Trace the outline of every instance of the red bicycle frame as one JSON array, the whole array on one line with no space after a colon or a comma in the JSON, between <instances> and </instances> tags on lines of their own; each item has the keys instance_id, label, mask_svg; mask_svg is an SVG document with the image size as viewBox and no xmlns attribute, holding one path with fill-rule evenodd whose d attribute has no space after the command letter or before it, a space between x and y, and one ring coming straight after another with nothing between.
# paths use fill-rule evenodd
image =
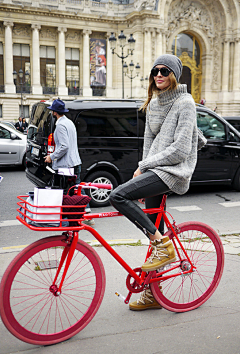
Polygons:
<instances>
[{"instance_id":1,"label":"red bicycle frame","mask_svg":"<svg viewBox=\"0 0 240 354\"><path fill-rule=\"evenodd\" d=\"M28 223L27 218L34 222L34 217L30 217L26 215L28 205L32 205L25 200L26 196L18 196L19 201L18 204L21 208L17 210L21 216L17 216L17 219L26 226L31 229L37 231L53 231L57 230L66 231L67 241L68 245L64 249L53 284L51 285L50 289L56 296L60 295L62 287L78 241L78 232L82 230L88 230L96 239L116 260L140 286L144 285L148 285L153 282L166 280L170 278L190 273L195 269L188 255L180 241L177 234L179 231L175 225L175 221L171 224L166 214L165 207L167 196L164 194L160 208L143 209L143 212L149 214L158 214L155 225L158 229L162 217L169 231L170 229L173 235L171 238L180 261L187 260L191 266L189 270L167 275L167 273L179 267L179 263L171 266L168 269L160 271L157 274L155 271L148 274L144 272L139 276L118 254L101 236L97 231L90 226L81 223L86 219L95 219L100 218L122 216L121 212L110 212L86 214L83 212L75 211L72 213L84 218L79 220L78 221L79 226L74 226L62 227L64 212L60 212L59 227L37 227ZM56 282L60 272L65 262L65 264L60 284L57 287ZM150 244L146 256L146 260L150 255L152 250ZM125 300L127 304L132 294L131 290ZM178 249L177 244L178 244L182 251L185 258L182 257ZM80 184L77 193L80 196L82 187ZM61 208L76 208L76 206L67 206L65 205ZM67 219L70 221L76 221L76 219ZM42 214L49 214L47 213L39 213ZM81 208L86 206L80 206Z\"/></svg>"}]
</instances>

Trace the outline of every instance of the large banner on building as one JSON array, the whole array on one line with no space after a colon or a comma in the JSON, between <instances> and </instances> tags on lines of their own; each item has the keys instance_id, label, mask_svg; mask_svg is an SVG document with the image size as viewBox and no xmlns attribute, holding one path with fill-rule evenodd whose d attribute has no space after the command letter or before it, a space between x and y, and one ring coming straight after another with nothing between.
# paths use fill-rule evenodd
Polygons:
<instances>
[{"instance_id":1,"label":"large banner on building","mask_svg":"<svg viewBox=\"0 0 240 354\"><path fill-rule=\"evenodd\" d=\"M90 85L93 87L105 87L106 85L106 40L104 39L92 39L91 37L90 42Z\"/></svg>"}]
</instances>

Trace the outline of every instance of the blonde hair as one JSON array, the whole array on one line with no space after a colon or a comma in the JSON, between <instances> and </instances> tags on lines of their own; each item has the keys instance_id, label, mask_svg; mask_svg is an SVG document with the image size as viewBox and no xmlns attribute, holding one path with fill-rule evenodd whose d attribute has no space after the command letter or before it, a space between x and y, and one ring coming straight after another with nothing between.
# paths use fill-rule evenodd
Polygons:
<instances>
[{"instance_id":1,"label":"blonde hair","mask_svg":"<svg viewBox=\"0 0 240 354\"><path fill-rule=\"evenodd\" d=\"M177 81L172 71L169 75L170 80L170 84L167 88L163 90L159 90L156 86L155 81L152 75L150 73L149 80L148 93L148 97L144 103L140 108L140 110L146 111L149 104L154 94L159 95L160 95L164 92L176 89L178 85Z\"/></svg>"}]
</instances>

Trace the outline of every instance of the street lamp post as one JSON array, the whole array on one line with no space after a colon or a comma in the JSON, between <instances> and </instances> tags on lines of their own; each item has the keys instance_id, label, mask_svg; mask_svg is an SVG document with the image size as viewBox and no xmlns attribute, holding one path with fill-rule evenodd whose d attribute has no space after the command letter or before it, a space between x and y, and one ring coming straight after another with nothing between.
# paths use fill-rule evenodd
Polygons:
<instances>
[{"instance_id":1,"label":"street lamp post","mask_svg":"<svg viewBox=\"0 0 240 354\"><path fill-rule=\"evenodd\" d=\"M140 66L138 62L136 66L135 65L136 73L133 77L134 65L134 64L132 60L131 61L130 65L129 63L130 73L131 73L130 76L127 74L128 67L125 61L125 65L124 63L125 67L125 76L127 76L131 81L131 97L129 98L133 98L132 95L132 80L138 76L139 76L140 70Z\"/></svg>"},{"instance_id":2,"label":"street lamp post","mask_svg":"<svg viewBox=\"0 0 240 354\"><path fill-rule=\"evenodd\" d=\"M116 42L117 40L112 31L110 38L109 36L110 48L112 50L112 54L116 54L122 61L122 97L124 100L124 59L126 59L129 55L133 55L133 52L135 48L135 40L131 33L128 41L128 43L126 43L126 37L123 32L122 30L120 34L118 37L120 47L122 51L120 56L119 54L115 52L116 46ZM124 48L127 44L129 45L128 52L128 54L124 55Z\"/></svg>"},{"instance_id":3,"label":"street lamp post","mask_svg":"<svg viewBox=\"0 0 240 354\"><path fill-rule=\"evenodd\" d=\"M149 81L148 75L147 77L146 75L145 79L143 77L139 80L142 82L141 88L144 88L146 91L148 89L148 85L146 86L145 87L143 82L145 81L143 80L147 81L145 82Z\"/></svg>"},{"instance_id":4,"label":"street lamp post","mask_svg":"<svg viewBox=\"0 0 240 354\"><path fill-rule=\"evenodd\" d=\"M23 74L24 74L22 69L19 69L19 70L18 74L14 69L13 73L13 77L14 81L17 80L18 75L20 79L19 85L20 83L21 91L21 117L23 117L23 100L22 98L23 90L22 88L25 83L29 83L28 82L30 75L28 71L26 69L25 76L25 80L23 83Z\"/></svg>"}]
</instances>

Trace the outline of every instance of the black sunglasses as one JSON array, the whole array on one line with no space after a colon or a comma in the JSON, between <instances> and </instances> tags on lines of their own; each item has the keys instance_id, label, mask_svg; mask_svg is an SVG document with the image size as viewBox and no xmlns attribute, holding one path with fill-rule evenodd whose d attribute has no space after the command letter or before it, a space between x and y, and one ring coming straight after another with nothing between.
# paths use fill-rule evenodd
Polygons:
<instances>
[{"instance_id":1,"label":"black sunglasses","mask_svg":"<svg viewBox=\"0 0 240 354\"><path fill-rule=\"evenodd\" d=\"M165 77L167 77L170 73L171 72L168 68L164 67L160 68L161 69L157 68L153 68L151 71L151 75L154 77L156 77L158 74L160 70L161 75Z\"/></svg>"}]
</instances>

